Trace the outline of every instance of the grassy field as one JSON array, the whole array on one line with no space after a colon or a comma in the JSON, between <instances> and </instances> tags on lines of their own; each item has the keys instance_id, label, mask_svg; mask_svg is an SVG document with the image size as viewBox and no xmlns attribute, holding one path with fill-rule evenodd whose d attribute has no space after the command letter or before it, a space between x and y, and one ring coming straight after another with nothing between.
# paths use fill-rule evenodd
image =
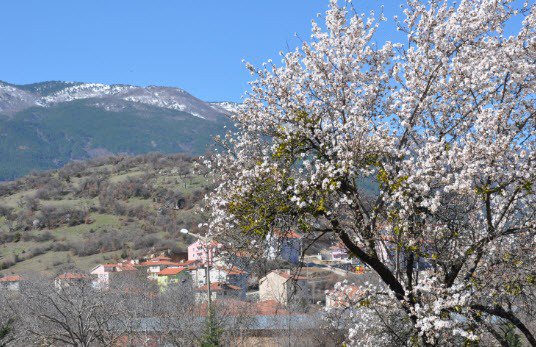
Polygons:
<instances>
[{"instance_id":1,"label":"grassy field","mask_svg":"<svg viewBox=\"0 0 536 347\"><path fill-rule=\"evenodd\" d=\"M184 226L192 230L201 220L202 216L195 212L208 186L207 179L191 172L192 160L181 156L147 155L141 156L98 160L69 166L56 171L27 176L15 182L0 185L7 192L0 196L0 255L1 273L56 272L71 268L89 270L97 264L128 256L136 256L159 250L186 251L187 240L177 231ZM174 208L179 198L187 202L181 211Z\"/></svg>"}]
</instances>

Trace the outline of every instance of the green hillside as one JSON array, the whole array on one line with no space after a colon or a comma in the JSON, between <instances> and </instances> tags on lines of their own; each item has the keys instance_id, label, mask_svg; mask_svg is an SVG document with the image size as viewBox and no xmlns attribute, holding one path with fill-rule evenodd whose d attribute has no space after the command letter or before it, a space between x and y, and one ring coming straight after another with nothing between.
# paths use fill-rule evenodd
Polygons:
<instances>
[{"instance_id":1,"label":"green hillside","mask_svg":"<svg viewBox=\"0 0 536 347\"><path fill-rule=\"evenodd\" d=\"M84 162L74 162L59 170L32 174L18 180L0 184L0 269L2 273L53 272L68 268L77 268L88 270L96 264L123 257L143 255L165 249L177 253L186 250L187 241L178 230L185 228L195 231L204 217L197 213L197 206L209 187L205 178L192 172L193 159L183 155L149 154L135 157L117 156Z\"/></svg>"}]
</instances>

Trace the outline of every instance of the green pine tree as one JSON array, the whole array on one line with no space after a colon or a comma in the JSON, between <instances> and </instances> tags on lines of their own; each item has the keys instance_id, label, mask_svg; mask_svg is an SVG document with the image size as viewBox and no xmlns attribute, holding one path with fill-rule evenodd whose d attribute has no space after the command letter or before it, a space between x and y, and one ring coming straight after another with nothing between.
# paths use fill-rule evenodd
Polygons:
<instances>
[{"instance_id":1,"label":"green pine tree","mask_svg":"<svg viewBox=\"0 0 536 347\"><path fill-rule=\"evenodd\" d=\"M201 344L202 347L212 347L221 346L221 340L222 330L218 323L216 319L215 313L213 308L211 308L207 317L205 321L205 329L204 333L202 337Z\"/></svg>"},{"instance_id":2,"label":"green pine tree","mask_svg":"<svg viewBox=\"0 0 536 347\"><path fill-rule=\"evenodd\" d=\"M0 326L0 347L5 347L12 339L10 336L12 329L13 320L11 319L4 324Z\"/></svg>"},{"instance_id":3,"label":"green pine tree","mask_svg":"<svg viewBox=\"0 0 536 347\"><path fill-rule=\"evenodd\" d=\"M507 330L505 334L505 340L508 344L509 347L522 347L523 345L520 337L515 331L515 327L512 323L507 325Z\"/></svg>"}]
</instances>

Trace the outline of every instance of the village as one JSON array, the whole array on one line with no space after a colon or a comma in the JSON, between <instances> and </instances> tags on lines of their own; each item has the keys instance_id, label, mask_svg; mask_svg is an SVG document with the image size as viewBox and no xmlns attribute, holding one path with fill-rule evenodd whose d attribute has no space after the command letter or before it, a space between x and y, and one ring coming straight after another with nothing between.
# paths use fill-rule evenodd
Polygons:
<instances>
[{"instance_id":1,"label":"village","mask_svg":"<svg viewBox=\"0 0 536 347\"><path fill-rule=\"evenodd\" d=\"M149 295L165 294L189 298L197 308L192 318L201 321L208 315L207 306L225 308L226 317L246 316L253 317L255 323L247 326L249 337L277 338L288 335L288 329L308 330L321 323L324 311L344 305L349 301L334 289L338 283L346 283L350 290L346 292L356 296L360 293L360 285L371 280L371 273L351 258L342 244L334 244L313 255L302 256L303 236L293 231L285 233L275 233L267 238L266 251L261 257L267 262L281 266L267 269L263 275L259 275L245 259L239 255L227 256L223 244L195 235L199 239L189 245L187 253L178 255L163 252L136 259L123 259L108 263L99 264L88 272L74 271L60 273L48 279L53 282L54 290L61 291L70 287L83 284L89 285L96 292L124 291L128 295L135 296L140 290L149 291ZM14 274L0 278L0 290L15 294L24 290L24 286L36 282L30 275ZM275 341L269 339L268 346ZM139 327L144 330L155 328Z\"/></svg>"},{"instance_id":2,"label":"village","mask_svg":"<svg viewBox=\"0 0 536 347\"><path fill-rule=\"evenodd\" d=\"M357 283L364 273L366 269L349 257L346 249L341 244L335 244L318 254L301 258L302 237L294 231L272 239L266 253L267 260L279 260L288 265L284 268L273 269L261 278L252 275L248 270L237 265L243 263L238 255L231 260L227 257L219 257L223 245L215 241L205 242L198 240L189 245L187 254L179 256L170 257L163 252L159 254L151 254L144 258L136 259L122 259L112 263L99 264L87 273L82 271L60 273L54 277L55 285L59 288L77 280L90 281L94 289L105 290L112 288L115 282L130 279L152 283L162 292L170 286L181 284L189 284L195 289L197 302L205 302L210 291L210 300L231 299L252 302L273 302L282 307L287 306L290 302L299 300L304 303L314 304L323 303L329 307L334 304L329 292L337 282ZM18 291L24 282L24 274L12 274L0 278L0 289Z\"/></svg>"}]
</instances>

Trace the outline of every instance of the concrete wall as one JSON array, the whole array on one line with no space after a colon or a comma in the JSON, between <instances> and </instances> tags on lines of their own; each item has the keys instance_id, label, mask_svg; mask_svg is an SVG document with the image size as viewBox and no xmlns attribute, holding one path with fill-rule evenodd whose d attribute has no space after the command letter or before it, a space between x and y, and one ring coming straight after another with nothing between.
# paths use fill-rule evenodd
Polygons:
<instances>
[{"instance_id":1,"label":"concrete wall","mask_svg":"<svg viewBox=\"0 0 536 347\"><path fill-rule=\"evenodd\" d=\"M288 286L287 279L280 275L275 272L270 272L264 277L260 279L259 286L259 297L261 301L271 300L275 300L284 305L288 305L288 301L287 286Z\"/></svg>"},{"instance_id":2,"label":"concrete wall","mask_svg":"<svg viewBox=\"0 0 536 347\"><path fill-rule=\"evenodd\" d=\"M302 280L294 281L288 276L282 275L276 271L272 271L259 281L259 298L261 301L270 300L275 300L283 305L287 305L292 301L307 299L309 296L309 289L306 281Z\"/></svg>"}]
</instances>

